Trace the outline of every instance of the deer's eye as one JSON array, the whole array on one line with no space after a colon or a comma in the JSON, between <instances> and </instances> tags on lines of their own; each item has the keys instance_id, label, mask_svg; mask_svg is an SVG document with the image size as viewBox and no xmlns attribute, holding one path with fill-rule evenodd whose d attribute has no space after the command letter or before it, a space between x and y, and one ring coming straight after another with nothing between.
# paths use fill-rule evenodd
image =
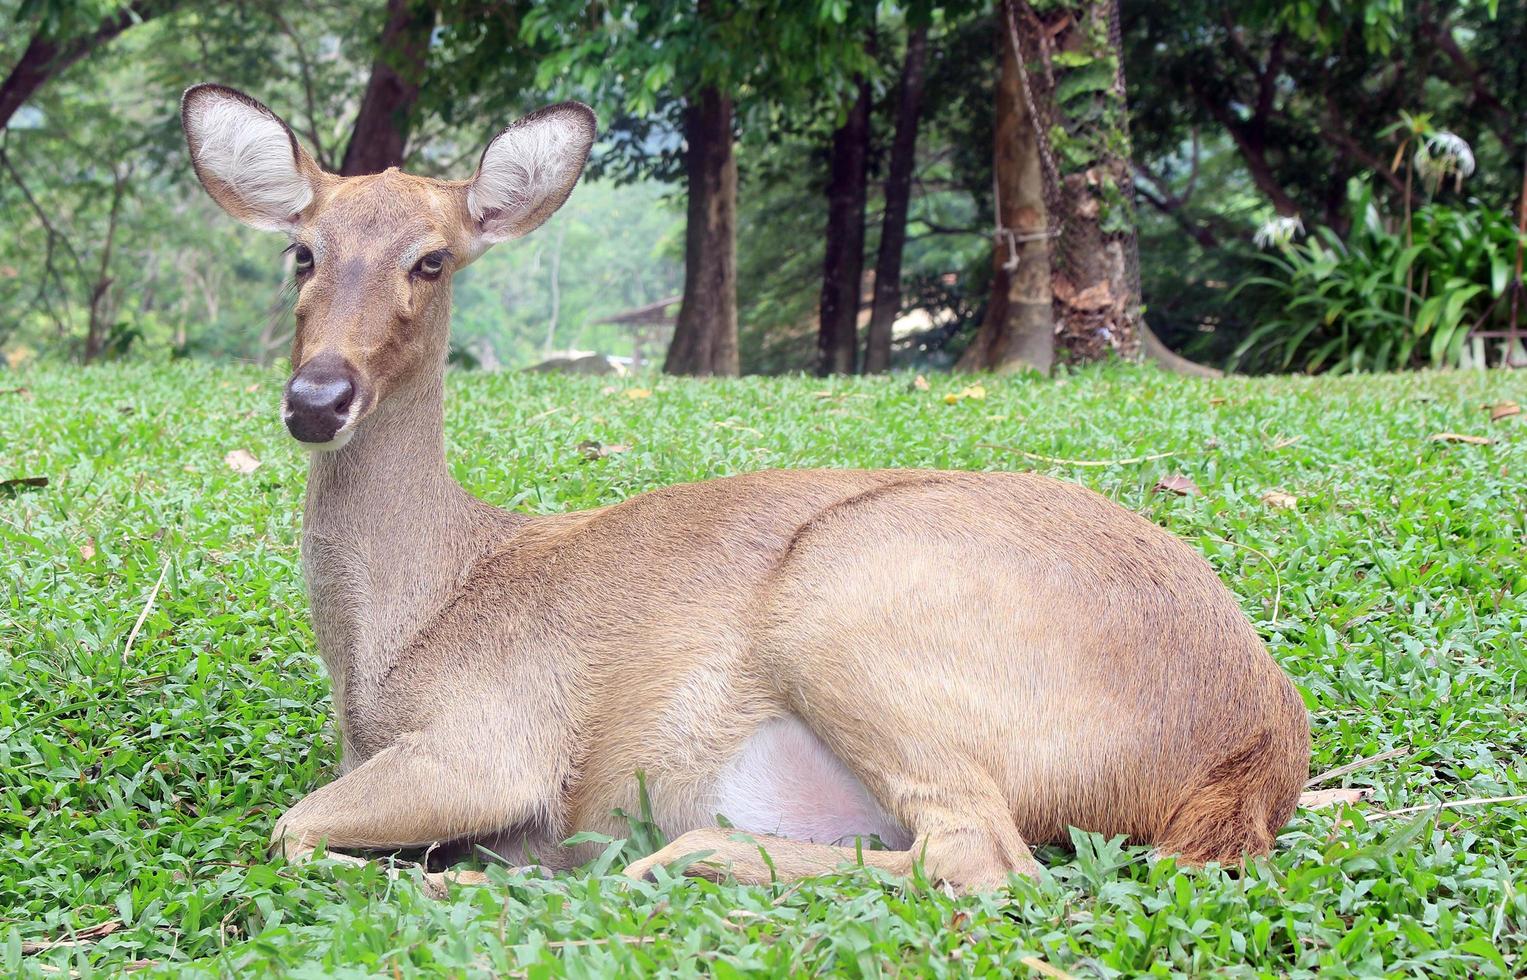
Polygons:
<instances>
[{"instance_id":1,"label":"deer's eye","mask_svg":"<svg viewBox=\"0 0 1527 980\"><path fill-rule=\"evenodd\" d=\"M412 271L414 275L427 280L437 279L442 273L446 254L442 252L435 252L426 255L419 259Z\"/></svg>"},{"instance_id":2,"label":"deer's eye","mask_svg":"<svg viewBox=\"0 0 1527 980\"><path fill-rule=\"evenodd\" d=\"M293 249L295 264L295 271L297 275L302 275L312 271L314 263L314 257L312 252L306 245L298 244Z\"/></svg>"}]
</instances>

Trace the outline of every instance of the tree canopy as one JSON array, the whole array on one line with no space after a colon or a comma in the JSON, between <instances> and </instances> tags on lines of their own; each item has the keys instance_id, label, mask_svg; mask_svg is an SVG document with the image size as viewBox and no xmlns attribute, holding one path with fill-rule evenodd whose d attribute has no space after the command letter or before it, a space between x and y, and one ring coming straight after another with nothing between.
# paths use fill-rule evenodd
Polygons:
<instances>
[{"instance_id":1,"label":"tree canopy","mask_svg":"<svg viewBox=\"0 0 1527 980\"><path fill-rule=\"evenodd\" d=\"M1349 241L1366 216L1355 212L1355 180L1404 261L1395 313L1414 334L1431 330L1416 317L1446 281L1482 287L1457 313L1472 330L1513 321L1521 292L1511 236L1527 143L1527 10L1518 4L1316 0L1124 5L1036 0L1006 4L665 0L597 5L466 0L333 0L301 6L157 0L0 0L0 209L0 348L48 357L279 357L286 332L282 264L269 245L219 219L194 190L174 116L181 88L208 79L247 89L279 111L327 169L356 174L399 164L425 174L464 178L490 133L540 103L574 97L594 104L603 127L586 186L566 214L535 239L465 276L458 291L457 346L484 354L465 361L524 365L553 345L631 353L630 334L595 322L682 293L681 331L731 330L729 370L790 370L820 366L818 320L850 305L835 342L865 348L875 293L895 324L889 365L951 365L978 337L1014 253L993 194L1004 18L1012 11L1026 100L1036 100L1049 229L1096 220L1095 240L1071 231L1053 242L1049 294L1063 359L1113 349L1077 325L1092 284L1067 275L1059 259L1138 235L1138 299L1118 298L1175 349L1222 364L1282 302L1251 284L1278 249L1255 245L1256 229L1282 215L1300 235ZM1507 232L1484 243L1478 262L1448 265L1411 223L1428 202ZM1437 181L1419 172L1439 138L1461 140L1472 172ZM919 102L910 131L900 122L913 37L920 39ZM1246 347L1240 367L1278 367ZM551 255L558 255L553 317ZM877 264L896 282L874 284Z\"/></svg>"}]
</instances>

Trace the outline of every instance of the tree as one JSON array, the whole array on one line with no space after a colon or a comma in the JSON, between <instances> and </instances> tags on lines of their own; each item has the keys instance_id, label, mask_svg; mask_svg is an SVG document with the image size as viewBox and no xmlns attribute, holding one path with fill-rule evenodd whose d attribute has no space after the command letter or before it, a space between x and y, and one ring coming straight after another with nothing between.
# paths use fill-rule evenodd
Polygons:
<instances>
[{"instance_id":1,"label":"tree","mask_svg":"<svg viewBox=\"0 0 1527 980\"><path fill-rule=\"evenodd\" d=\"M339 172L345 176L379 173L389 168L402 166L420 92L426 73L430 38L436 22L436 7L425 0L388 0L385 19L369 78Z\"/></svg>"},{"instance_id":2,"label":"tree","mask_svg":"<svg viewBox=\"0 0 1527 980\"><path fill-rule=\"evenodd\" d=\"M685 169L688 193L683 297L673 339L664 361L664 373L702 376L739 374L736 286L737 166L733 148L733 103L716 85L706 85L690 97L684 111Z\"/></svg>"},{"instance_id":3,"label":"tree","mask_svg":"<svg viewBox=\"0 0 1527 980\"><path fill-rule=\"evenodd\" d=\"M610 148L594 164L595 172L684 181L689 194L685 291L665 370L675 374L726 375L738 373L736 274L737 168L733 147L740 116L765 112L782 104L804 104L817 90L836 91L867 66L861 46L848 41L841 27L848 5L804 5L784 0L629 0L591 9L575 0L540 5L526 15L523 36L531 43L545 43L550 51L538 74L539 81L570 70L600 103L620 108L604 135ZM683 150L675 149L673 135L682 136Z\"/></svg>"},{"instance_id":4,"label":"tree","mask_svg":"<svg viewBox=\"0 0 1527 980\"><path fill-rule=\"evenodd\" d=\"M998 231L992 255L992 283L986 311L978 333L957 364L958 369L1006 371L1028 369L1048 374L1054 361L1049 222L1045 198L1046 177L1041 164L1041 137L1028 94L1033 88L1017 55L1019 39L1011 6L994 17L1001 70L996 89L993 147L993 163Z\"/></svg>"},{"instance_id":5,"label":"tree","mask_svg":"<svg viewBox=\"0 0 1527 980\"><path fill-rule=\"evenodd\" d=\"M845 120L832 134L829 178L827 184L827 212L818 340L818 374L853 374L856 368L858 319L862 289L868 156L870 137L870 94L868 81L857 78L856 95Z\"/></svg>"},{"instance_id":6,"label":"tree","mask_svg":"<svg viewBox=\"0 0 1527 980\"><path fill-rule=\"evenodd\" d=\"M1040 148L1046 171L1047 205L1058 238L1051 252L1052 290L1058 342L1072 359L1095 360L1113 353L1133 358L1140 350L1142 326L1128 112L1124 81L1117 0L1092 0L1051 4L1040 10L1023 0L1009 0L1014 32L1023 50L1037 53L1039 70L1026 73L1033 106L1040 121Z\"/></svg>"},{"instance_id":7,"label":"tree","mask_svg":"<svg viewBox=\"0 0 1527 980\"><path fill-rule=\"evenodd\" d=\"M86 362L123 355L134 345L167 345L175 351L264 358L260 324L275 338L285 310L268 317L269 297L279 294L280 264L217 222L204 221L200 206L177 185L191 178L175 116L176 97L186 84L210 77L256 90L279 106L299 76L307 95L308 134L322 136L323 120L341 116L353 66L340 53L305 72L292 63L292 40L303 37L338 37L356 11L349 3L276 12L261 5L147 5L140 1L128 7L107 3L114 12L128 11L143 18L101 42L117 22L91 21L88 33L79 26L83 14L101 15L99 5L48 3L30 6L36 13L34 34L19 41L35 55L41 38L88 38L95 46L60 42L75 59L54 61L45 82L33 85L24 117L14 117L0 135L0 207L7 233L0 242L0 335L16 333L23 344L45 342Z\"/></svg>"},{"instance_id":8,"label":"tree","mask_svg":"<svg viewBox=\"0 0 1527 980\"><path fill-rule=\"evenodd\" d=\"M1123 38L1131 67L1140 140L1137 157L1154 185L1195 132L1225 135L1253 186L1277 212L1345 231L1348 178L1365 170L1381 182L1380 193L1403 196L1403 183L1390 166L1394 143L1381 135L1405 111L1426 111L1471 141L1482 166L1474 190L1502 207L1514 200L1514 180L1527 132L1527 76L1516 70L1489 71L1486 66L1513 64L1527 38L1527 8L1481 0L1395 4L1383 0L1346 4L1259 0L1230 15L1223 4L1190 0L1176 4L1129 5ZM1188 203L1157 194L1151 204L1171 213Z\"/></svg>"},{"instance_id":9,"label":"tree","mask_svg":"<svg viewBox=\"0 0 1527 980\"><path fill-rule=\"evenodd\" d=\"M925 78L928 27L924 24L910 26L898 91L896 123L884 188L884 211L875 272L872 311L868 328L863 369L865 373L879 373L889 370L891 358L892 328L901 307L902 265L916 156L917 136Z\"/></svg>"},{"instance_id":10,"label":"tree","mask_svg":"<svg viewBox=\"0 0 1527 980\"><path fill-rule=\"evenodd\" d=\"M133 26L172 12L182 0L129 0L96 20L86 21L98 5L84 4L32 5L34 30L25 49L0 84L0 130L6 128L15 112L33 97L44 84Z\"/></svg>"}]
</instances>

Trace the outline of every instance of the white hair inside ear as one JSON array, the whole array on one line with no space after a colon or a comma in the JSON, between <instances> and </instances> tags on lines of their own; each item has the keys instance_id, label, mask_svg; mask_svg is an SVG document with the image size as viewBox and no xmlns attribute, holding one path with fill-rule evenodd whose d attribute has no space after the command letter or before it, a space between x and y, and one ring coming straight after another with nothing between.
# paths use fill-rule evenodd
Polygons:
<instances>
[{"instance_id":1,"label":"white hair inside ear","mask_svg":"<svg viewBox=\"0 0 1527 980\"><path fill-rule=\"evenodd\" d=\"M262 230L289 230L314 196L311 182L301 167L293 135L282 121L258 104L253 104L225 90L208 87L188 91L183 111L183 122L198 175L214 198L236 218Z\"/></svg>"},{"instance_id":2,"label":"white hair inside ear","mask_svg":"<svg viewBox=\"0 0 1527 980\"><path fill-rule=\"evenodd\" d=\"M467 206L482 246L523 236L540 225L566 201L582 170L595 137L595 116L586 105L568 102L538 110L505 129L487 145L467 193Z\"/></svg>"}]
</instances>

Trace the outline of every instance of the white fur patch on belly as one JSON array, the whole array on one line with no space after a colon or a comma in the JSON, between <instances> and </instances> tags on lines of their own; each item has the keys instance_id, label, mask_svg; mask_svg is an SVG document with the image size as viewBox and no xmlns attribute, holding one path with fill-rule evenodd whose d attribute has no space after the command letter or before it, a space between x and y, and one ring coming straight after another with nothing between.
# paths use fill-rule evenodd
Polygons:
<instances>
[{"instance_id":1,"label":"white fur patch on belly","mask_svg":"<svg viewBox=\"0 0 1527 980\"><path fill-rule=\"evenodd\" d=\"M855 837L877 836L886 846L896 850L910 848L911 836L889 816L842 762L800 719L790 716L764 722L720 772L713 790L713 809L740 830L823 844L852 844Z\"/></svg>"}]
</instances>

